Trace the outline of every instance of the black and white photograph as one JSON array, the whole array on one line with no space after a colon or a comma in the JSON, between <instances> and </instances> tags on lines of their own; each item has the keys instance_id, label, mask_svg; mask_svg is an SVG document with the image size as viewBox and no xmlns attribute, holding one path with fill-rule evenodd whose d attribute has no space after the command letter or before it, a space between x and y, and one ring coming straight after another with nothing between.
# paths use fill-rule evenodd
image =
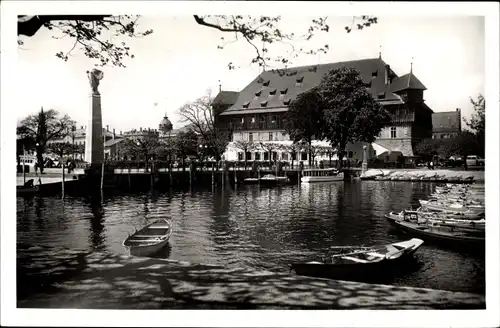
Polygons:
<instances>
[{"instance_id":1,"label":"black and white photograph","mask_svg":"<svg viewBox=\"0 0 500 328\"><path fill-rule=\"evenodd\" d=\"M132 1L6 1L2 3L1 90L1 252L2 326L98 326L327 327L346 326L494 327L499 325L499 85L499 4L495 2L453 3L384 2Z\"/></svg>"}]
</instances>

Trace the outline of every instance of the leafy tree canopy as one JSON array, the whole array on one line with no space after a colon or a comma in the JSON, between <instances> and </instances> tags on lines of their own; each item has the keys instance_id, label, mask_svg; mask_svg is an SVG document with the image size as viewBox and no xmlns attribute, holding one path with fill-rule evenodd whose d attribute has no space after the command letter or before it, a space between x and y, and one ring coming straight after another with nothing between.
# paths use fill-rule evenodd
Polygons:
<instances>
[{"instance_id":1,"label":"leafy tree canopy","mask_svg":"<svg viewBox=\"0 0 500 328\"><path fill-rule=\"evenodd\" d=\"M97 61L96 66L102 66L111 65L125 68L124 57L134 58L130 48L125 41L114 41L117 37L124 36L131 38L143 37L153 33L153 29L140 31L138 23L139 15L38 15L36 16L18 16L18 35L31 36L35 35L40 28L44 27L54 32L53 38L69 38L74 41L73 46L65 51L60 51L55 55L66 62L75 49L83 51L86 56ZM221 37L221 43L216 46L220 49L224 49L227 44L242 41L250 45L255 53L251 63L269 67L272 62L284 64L288 64L300 54L308 54L327 53L331 47L327 44L318 48L304 49L295 49L293 41L304 40L309 41L318 33L327 33L331 30L328 21L328 17L317 17L312 19L307 29L299 35L280 29L281 16L208 15L193 15L194 22L201 26L218 30L225 35ZM353 30L360 30L379 22L376 17L363 15L359 17L353 17L352 23L344 28L348 34ZM282 43L287 45L291 48L287 56L270 56L269 51L269 46L276 43ZM232 70L236 67L234 63L230 62L227 67ZM18 44L22 45L24 41L18 37Z\"/></svg>"}]
</instances>

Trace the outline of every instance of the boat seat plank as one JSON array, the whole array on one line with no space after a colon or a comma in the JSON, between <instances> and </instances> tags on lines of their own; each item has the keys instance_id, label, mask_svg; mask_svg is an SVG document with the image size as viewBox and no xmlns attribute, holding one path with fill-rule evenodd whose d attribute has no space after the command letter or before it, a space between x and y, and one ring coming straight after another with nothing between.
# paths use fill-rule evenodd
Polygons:
<instances>
[{"instance_id":1,"label":"boat seat plank","mask_svg":"<svg viewBox=\"0 0 500 328\"><path fill-rule=\"evenodd\" d=\"M386 255L378 253L372 252L368 252L370 253L365 253L370 256L384 258Z\"/></svg>"},{"instance_id":2,"label":"boat seat plank","mask_svg":"<svg viewBox=\"0 0 500 328\"><path fill-rule=\"evenodd\" d=\"M139 234L137 235L133 235L133 238L152 238L161 237L164 235L147 235Z\"/></svg>"},{"instance_id":3,"label":"boat seat plank","mask_svg":"<svg viewBox=\"0 0 500 328\"><path fill-rule=\"evenodd\" d=\"M360 263L369 263L370 261L363 260L358 258L347 256L345 256L341 258L348 260L349 260Z\"/></svg>"}]
</instances>

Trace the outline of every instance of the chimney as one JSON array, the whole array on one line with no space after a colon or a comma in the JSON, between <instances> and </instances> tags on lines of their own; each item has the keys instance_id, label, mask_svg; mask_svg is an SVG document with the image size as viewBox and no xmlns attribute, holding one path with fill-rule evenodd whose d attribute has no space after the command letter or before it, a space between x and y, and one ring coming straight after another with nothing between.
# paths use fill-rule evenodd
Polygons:
<instances>
[{"instance_id":1,"label":"chimney","mask_svg":"<svg viewBox=\"0 0 500 328\"><path fill-rule=\"evenodd\" d=\"M110 132L109 131L109 125L106 125L106 131Z\"/></svg>"},{"instance_id":2,"label":"chimney","mask_svg":"<svg viewBox=\"0 0 500 328\"><path fill-rule=\"evenodd\" d=\"M114 141L115 137L115 128L113 128L113 136L112 138Z\"/></svg>"},{"instance_id":3,"label":"chimney","mask_svg":"<svg viewBox=\"0 0 500 328\"><path fill-rule=\"evenodd\" d=\"M83 130L84 126L80 126L82 127L79 129Z\"/></svg>"},{"instance_id":4,"label":"chimney","mask_svg":"<svg viewBox=\"0 0 500 328\"><path fill-rule=\"evenodd\" d=\"M120 137L122 135L122 131L120 131Z\"/></svg>"},{"instance_id":5,"label":"chimney","mask_svg":"<svg viewBox=\"0 0 500 328\"><path fill-rule=\"evenodd\" d=\"M140 127L140 132L142 132L142 127Z\"/></svg>"},{"instance_id":6,"label":"chimney","mask_svg":"<svg viewBox=\"0 0 500 328\"><path fill-rule=\"evenodd\" d=\"M387 65L386 63L385 68L385 85L388 85L389 83L389 77L390 69L390 65Z\"/></svg>"}]
</instances>

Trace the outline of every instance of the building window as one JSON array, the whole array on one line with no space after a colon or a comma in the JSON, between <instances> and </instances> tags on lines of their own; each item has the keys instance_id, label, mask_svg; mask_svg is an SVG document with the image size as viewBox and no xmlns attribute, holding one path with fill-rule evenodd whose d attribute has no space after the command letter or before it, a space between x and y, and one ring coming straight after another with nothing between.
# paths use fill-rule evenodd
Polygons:
<instances>
[{"instance_id":1,"label":"building window","mask_svg":"<svg viewBox=\"0 0 500 328\"><path fill-rule=\"evenodd\" d=\"M242 161L243 159L243 153L242 152L238 152L238 161Z\"/></svg>"},{"instance_id":2,"label":"building window","mask_svg":"<svg viewBox=\"0 0 500 328\"><path fill-rule=\"evenodd\" d=\"M260 103L262 107L266 107L268 102L267 100L265 101L263 101Z\"/></svg>"},{"instance_id":3,"label":"building window","mask_svg":"<svg viewBox=\"0 0 500 328\"><path fill-rule=\"evenodd\" d=\"M277 152L272 152L272 158L275 162L277 159Z\"/></svg>"},{"instance_id":4,"label":"building window","mask_svg":"<svg viewBox=\"0 0 500 328\"><path fill-rule=\"evenodd\" d=\"M261 91L263 90L258 90L260 91L255 92L255 96L258 97L261 95Z\"/></svg>"},{"instance_id":5,"label":"building window","mask_svg":"<svg viewBox=\"0 0 500 328\"><path fill-rule=\"evenodd\" d=\"M251 121L252 124L255 123L255 117L253 117L252 116Z\"/></svg>"},{"instance_id":6,"label":"building window","mask_svg":"<svg viewBox=\"0 0 500 328\"><path fill-rule=\"evenodd\" d=\"M348 153L348 158L353 158L353 153L354 152L350 151Z\"/></svg>"},{"instance_id":7,"label":"building window","mask_svg":"<svg viewBox=\"0 0 500 328\"><path fill-rule=\"evenodd\" d=\"M307 153L306 152L302 152L301 155L301 160L303 161L307 160Z\"/></svg>"},{"instance_id":8,"label":"building window","mask_svg":"<svg viewBox=\"0 0 500 328\"><path fill-rule=\"evenodd\" d=\"M269 153L268 152L264 152L264 160L267 161L269 160Z\"/></svg>"},{"instance_id":9,"label":"building window","mask_svg":"<svg viewBox=\"0 0 500 328\"><path fill-rule=\"evenodd\" d=\"M267 80L263 82L264 87L265 86L269 86L270 80Z\"/></svg>"},{"instance_id":10,"label":"building window","mask_svg":"<svg viewBox=\"0 0 500 328\"><path fill-rule=\"evenodd\" d=\"M269 141L273 141L273 133L271 132L269 132Z\"/></svg>"},{"instance_id":11,"label":"building window","mask_svg":"<svg viewBox=\"0 0 500 328\"><path fill-rule=\"evenodd\" d=\"M241 124L244 124L244 117L241 117L241 122L240 120Z\"/></svg>"},{"instance_id":12,"label":"building window","mask_svg":"<svg viewBox=\"0 0 500 328\"><path fill-rule=\"evenodd\" d=\"M391 138L396 138L396 127L391 127L390 134L391 134Z\"/></svg>"},{"instance_id":13,"label":"building window","mask_svg":"<svg viewBox=\"0 0 500 328\"><path fill-rule=\"evenodd\" d=\"M269 94L271 95L275 95L277 91L276 87L275 89L271 90L270 90Z\"/></svg>"},{"instance_id":14,"label":"building window","mask_svg":"<svg viewBox=\"0 0 500 328\"><path fill-rule=\"evenodd\" d=\"M253 133L250 132L248 135L249 137L249 141L252 142L253 142Z\"/></svg>"},{"instance_id":15,"label":"building window","mask_svg":"<svg viewBox=\"0 0 500 328\"><path fill-rule=\"evenodd\" d=\"M286 133L284 132L282 132L282 140L286 140Z\"/></svg>"},{"instance_id":16,"label":"building window","mask_svg":"<svg viewBox=\"0 0 500 328\"><path fill-rule=\"evenodd\" d=\"M251 157L252 153L250 152L246 152L246 160L251 160L252 159L252 155Z\"/></svg>"},{"instance_id":17,"label":"building window","mask_svg":"<svg viewBox=\"0 0 500 328\"><path fill-rule=\"evenodd\" d=\"M285 95L287 92L288 88L286 88L281 90L280 89L280 94L283 95Z\"/></svg>"},{"instance_id":18,"label":"building window","mask_svg":"<svg viewBox=\"0 0 500 328\"><path fill-rule=\"evenodd\" d=\"M286 107L287 106L290 104L290 99L285 99L284 101L283 99L283 103Z\"/></svg>"},{"instance_id":19,"label":"building window","mask_svg":"<svg viewBox=\"0 0 500 328\"><path fill-rule=\"evenodd\" d=\"M282 153L282 160L287 161L288 159L288 153Z\"/></svg>"},{"instance_id":20,"label":"building window","mask_svg":"<svg viewBox=\"0 0 500 328\"><path fill-rule=\"evenodd\" d=\"M296 79L296 83L295 86L300 87L303 81L304 77L300 77Z\"/></svg>"},{"instance_id":21,"label":"building window","mask_svg":"<svg viewBox=\"0 0 500 328\"><path fill-rule=\"evenodd\" d=\"M242 108L248 108L250 103L249 101L245 101L242 106L244 107Z\"/></svg>"},{"instance_id":22,"label":"building window","mask_svg":"<svg viewBox=\"0 0 500 328\"><path fill-rule=\"evenodd\" d=\"M256 152L254 156L255 156L255 160L257 161L260 160L261 154L258 152Z\"/></svg>"},{"instance_id":23,"label":"building window","mask_svg":"<svg viewBox=\"0 0 500 328\"><path fill-rule=\"evenodd\" d=\"M234 141L234 137L232 133L230 135L230 142L233 142Z\"/></svg>"},{"instance_id":24,"label":"building window","mask_svg":"<svg viewBox=\"0 0 500 328\"><path fill-rule=\"evenodd\" d=\"M373 73L372 71L372 77L377 77L378 73L378 71L374 71Z\"/></svg>"}]
</instances>

